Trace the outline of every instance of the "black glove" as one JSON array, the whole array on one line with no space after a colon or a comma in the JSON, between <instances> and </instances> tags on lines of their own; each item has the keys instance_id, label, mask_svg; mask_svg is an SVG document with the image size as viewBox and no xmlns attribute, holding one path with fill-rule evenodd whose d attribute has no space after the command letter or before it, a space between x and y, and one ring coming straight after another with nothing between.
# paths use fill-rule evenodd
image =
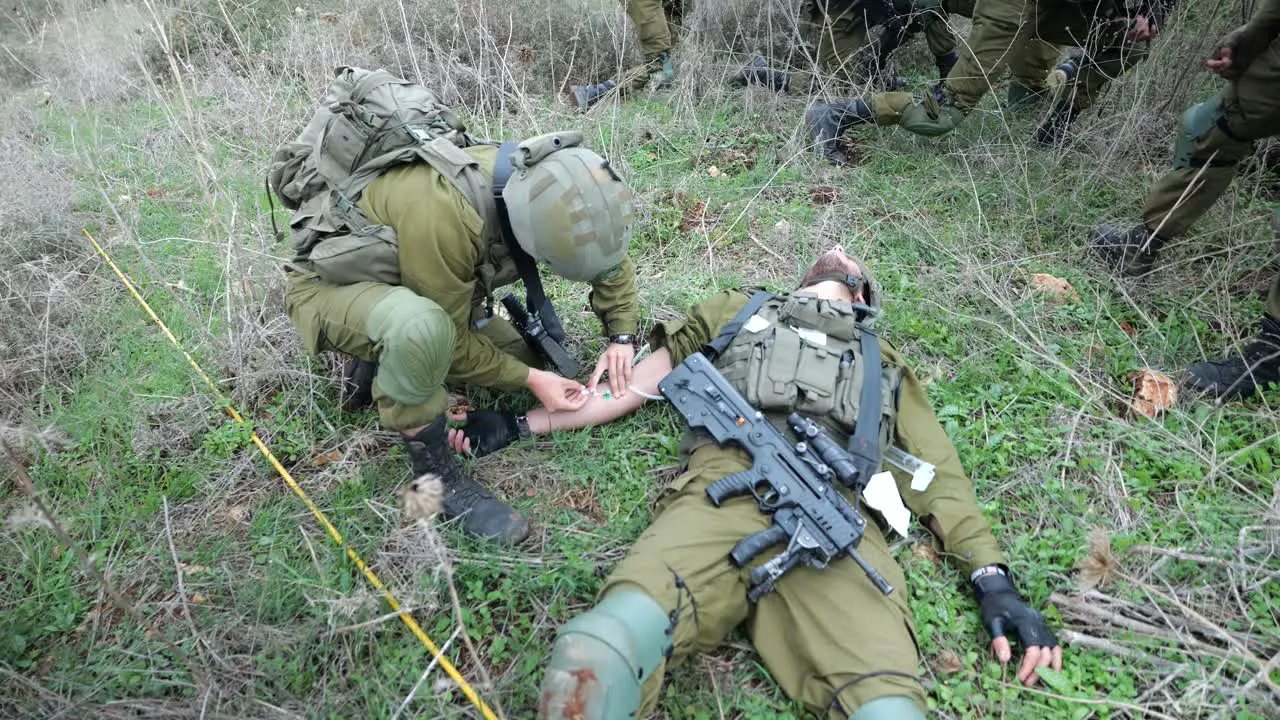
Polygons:
<instances>
[{"instance_id":1,"label":"black glove","mask_svg":"<svg viewBox=\"0 0 1280 720\"><path fill-rule=\"evenodd\" d=\"M1007 628L1012 627L1016 632L1024 647L1040 646L1052 648L1058 646L1058 642L1041 613L1028 606L1016 591L1011 579L1001 571L980 576L974 583L976 598L980 608L983 624L993 638L1004 636Z\"/></svg>"},{"instance_id":2,"label":"black glove","mask_svg":"<svg viewBox=\"0 0 1280 720\"><path fill-rule=\"evenodd\" d=\"M466 419L458 425L469 442L473 456L480 457L501 449L522 437L520 426L517 416L513 413L502 411L480 410L469 410L466 415Z\"/></svg>"}]
</instances>

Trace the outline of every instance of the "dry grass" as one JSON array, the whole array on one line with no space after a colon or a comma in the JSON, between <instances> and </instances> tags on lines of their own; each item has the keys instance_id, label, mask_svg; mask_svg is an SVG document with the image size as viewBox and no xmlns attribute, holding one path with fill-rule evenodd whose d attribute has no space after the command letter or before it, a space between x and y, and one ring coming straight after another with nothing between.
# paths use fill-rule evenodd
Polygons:
<instances>
[{"instance_id":1,"label":"dry grass","mask_svg":"<svg viewBox=\"0 0 1280 720\"><path fill-rule=\"evenodd\" d=\"M610 76L639 55L620 6L605 0L363 1L303 8L236 0L26 2L0 12L0 81L11 101L0 105L0 431L36 438L50 411L74 401L72 385L133 326L101 313L121 292L78 235L83 226L103 227L108 250L128 256L146 295L159 298L225 392L251 416L271 419L262 432L273 445L324 438L324 444L298 448L292 465L322 497L356 485L394 442L328 412L332 367L307 364L282 310L281 254L258 191L266 160L301 124L307 105L339 63L379 66L429 80L447 101L465 109L479 135L513 137L578 126L629 175L641 149L693 168L638 184L637 210L649 240L639 257L646 325L676 316L687 302L725 276L786 286L801 260L836 241L874 261L910 243L914 265L891 269L889 292L933 288L921 304L951 332L971 331L948 353L937 336L900 342L938 390L1004 345L1020 350L1021 372L1062 381L1054 422L1065 430L1051 456L979 486L983 501L1017 503L1019 525L1002 538L1058 526L1056 493L1089 492L1099 524L1117 533L1157 533L1163 525L1190 527L1218 551L1190 561L1212 569L1173 588L1162 586L1171 558L1144 565L1142 550L1113 547L1102 530L1084 556L1090 591L1061 595L1062 617L1082 645L1142 662L1142 707L1180 717L1207 716L1219 705L1267 692L1266 664L1280 643L1249 628L1276 607L1249 608L1242 598L1275 576L1279 498L1219 446L1230 429L1186 400L1173 411L1179 430L1122 416L1127 396L1107 362L1063 355L1063 343L1100 344L1107 330L1180 302L1237 338L1251 332L1238 295L1268 275L1240 276L1239 261L1275 260L1256 231L1271 178L1254 166L1240 179L1217 228L1202 227L1169 252L1170 268L1145 288L1078 281L1082 301L1064 309L1039 305L1024 292L1026 273L1044 266L1082 267L1079 239L1090 224L1133 210L1116 200L1087 216L1069 216L1051 199L1086 196L1124 174L1138 187L1164 168L1178 109L1204 96L1203 76L1184 71L1206 52L1208 32L1166 33L1147 62L1080 120L1078 142L1047 157L1027 149L1002 117L983 111L980 129L940 143L864 139L867 156L945 155L935 168L940 197L902 198L891 183L859 195L864 174L812 165L799 99L724 86L745 55L761 51L796 68L807 65L794 2L698 2L688 12L677 61L681 77L658 111L630 121L607 105L585 116L572 115L560 96L568 84ZM108 717L293 716L315 711L304 695L268 705L254 691L257 658L290 655L311 644L316 624L284 630L237 593L257 580L251 542L283 491L248 450L220 459L193 498L138 531L145 541L192 548L201 537L226 537L233 547L219 567L179 568L191 593L227 592L202 628L200 662L222 685L192 689L189 677L166 680L197 698L96 700L88 711L44 687L37 673L0 672L24 703L0 692L0 714L82 712ZM604 529L610 517L644 512L603 502L602 482L564 485L562 467L545 460L554 445L539 445L537 453L504 455L477 463L476 475L508 498L536 490L542 530L528 548L505 554L452 549L453 564L549 573L574 561L606 569L620 558L628 541ZM442 568L450 552L433 532L402 526L388 487L374 487L371 499L334 509L372 519L349 537L353 546L375 549L375 566L425 618L449 613ZM297 582L287 589L303 594L342 661L317 673L316 687L339 687L367 666L369 630L389 635L396 623L371 591ZM180 384L173 397L125 394L127 448L160 461L205 451L214 400ZM93 536L109 574L166 627L184 626L184 605L167 552L129 564L121 529ZM1161 519L1135 513L1123 454L1146 441L1173 448L1207 469L1200 477L1166 481ZM1242 499L1249 509L1227 566L1219 538L1200 528L1204 487ZM1124 347L1098 350L1164 367L1175 354L1168 323L1156 317ZM300 513L269 521L329 579L327 539ZM1130 643L1123 624L1098 619L1106 611L1202 662L1175 686L1164 678L1160 646ZM120 642L124 622L97 598L74 638ZM537 599L530 638L547 637L561 606L582 602L583 591L559 589ZM176 238L141 209L150 200L198 230ZM1222 0L1199 0L1179 7L1185 25L1228 13ZM730 184L758 163L779 171L751 188ZM814 210L807 226L770 214L786 203ZM733 681L720 658L703 667L722 695ZM457 701L448 687L422 686L442 714ZM714 116L732 103L752 125L728 129ZM11 525L40 529L28 508L5 506ZM976 199L978 217L938 221L953 206ZM982 399L965 429L1008 410ZM1067 469L1087 453L1113 456L1098 470ZM591 541L593 553L569 553L557 542L566 535ZM461 662L469 677L489 664L472 652ZM217 260L215 277L199 276L193 258ZM489 667L504 690L514 662ZM123 153L103 137L129 137L140 146ZM1066 586L1069 561L1045 572ZM1259 407L1257 423L1275 426L1275 409ZM1117 582L1147 603L1111 596ZM671 479L664 469L645 477L651 486ZM917 48L902 64L930 65ZM147 131L119 132L130 117ZM1025 495L1044 485L1050 498ZM1221 349L1205 340L1205 357Z\"/></svg>"}]
</instances>

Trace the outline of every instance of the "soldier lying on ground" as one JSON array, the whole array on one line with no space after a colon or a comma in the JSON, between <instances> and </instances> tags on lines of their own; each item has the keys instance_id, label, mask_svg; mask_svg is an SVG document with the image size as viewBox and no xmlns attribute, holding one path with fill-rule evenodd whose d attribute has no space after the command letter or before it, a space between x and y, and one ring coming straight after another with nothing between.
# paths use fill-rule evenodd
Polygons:
<instances>
[{"instance_id":1,"label":"soldier lying on ground","mask_svg":"<svg viewBox=\"0 0 1280 720\"><path fill-rule=\"evenodd\" d=\"M791 570L753 604L747 596L752 568L735 566L728 555L742 539L772 525L750 496L728 499L718 509L707 499L710 484L753 467L750 453L738 447L717 445L701 432L685 437L686 469L662 495L654 522L607 579L596 607L568 622L558 634L540 695L540 718L608 720L646 717L658 698L666 663L717 648L734 628L744 624L760 657L787 695L825 717L862 720L923 718L926 697L917 675L920 656L902 571L893 559L881 524L867 522L857 552L896 589L885 595L849 556L820 571L808 565ZM865 268L836 246L818 259L793 293L777 297L724 291L693 307L684 318L659 324L649 338L656 352L636 365L626 393L611 399L595 396L573 413L535 409L525 416L478 410L454 419L466 425L450 431L450 444L460 452L490 453L525 435L598 425L633 412L657 393L660 380L702 348L729 383L776 426L793 410L817 422L837 442L884 452L897 447L936 467L925 486L901 471L882 479L958 563L972 585L997 658L1005 664L1013 657L1005 631L1015 630L1026 649L1016 677L1034 684L1039 667L1062 668L1062 650L1040 614L1021 599L951 442L933 414L922 386L897 352L881 345L866 323L879 306L879 292ZM867 512L864 499L842 488L840 494Z\"/></svg>"},{"instance_id":2,"label":"soldier lying on ground","mask_svg":"<svg viewBox=\"0 0 1280 720\"><path fill-rule=\"evenodd\" d=\"M1144 57L1147 43L1156 36L1164 10L1171 0L1144 0L1130 7L1117 0L1081 3L1070 0L985 0L976 5L973 28L960 53L960 58L941 85L926 93L882 92L863 98L812 107L805 118L820 153L836 164L848 163L838 144L838 137L859 124L896 125L923 136L940 136L955 130L976 107L1008 65L1016 77L1026 76L1025 64L1031 61L1027 44L1039 41L1082 48L1093 60L1071 79L1071 86L1059 94L1060 103L1035 133L1038 142L1057 142L1072 119L1090 105L1109 79Z\"/></svg>"},{"instance_id":3,"label":"soldier lying on ground","mask_svg":"<svg viewBox=\"0 0 1280 720\"><path fill-rule=\"evenodd\" d=\"M1227 86L1211 99L1191 107L1185 113L1173 150L1173 167L1149 192L1143 210L1143 222L1126 232L1105 224L1098 227L1091 238L1091 247L1114 271L1127 276L1144 276L1152 270L1162 245L1184 233L1215 204L1231 185L1243 161L1253 155L1256 140L1280 134L1280 0L1263 0L1251 20L1219 43L1214 56L1206 61L1207 67L1227 80ZM1253 394L1256 388L1280 380L1280 274L1272 283L1259 336L1227 359L1194 364L1188 369L1191 388L1222 397Z\"/></svg>"}]
</instances>

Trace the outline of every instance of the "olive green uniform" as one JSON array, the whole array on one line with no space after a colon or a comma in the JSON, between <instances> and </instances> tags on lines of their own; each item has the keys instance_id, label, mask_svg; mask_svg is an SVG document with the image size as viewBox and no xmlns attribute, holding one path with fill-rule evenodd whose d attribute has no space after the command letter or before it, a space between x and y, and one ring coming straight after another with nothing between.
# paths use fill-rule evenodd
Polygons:
<instances>
[{"instance_id":1,"label":"olive green uniform","mask_svg":"<svg viewBox=\"0 0 1280 720\"><path fill-rule=\"evenodd\" d=\"M912 132L933 136L951 132L979 103L1008 65L1014 77L1031 83L1039 75L1042 88L1044 72L1029 44L1041 41L1056 45L1080 45L1094 61L1082 68L1070 90L1077 110L1090 106L1109 78L1136 64L1146 53L1146 44L1128 40L1129 23L1120 6L1114 2L1076 3L1065 0L982 0L974 9L973 28L958 62L942 85L943 104L933 94L922 98L901 92L875 94L867 101L878 125L899 124Z\"/></svg>"},{"instance_id":2,"label":"olive green uniform","mask_svg":"<svg viewBox=\"0 0 1280 720\"><path fill-rule=\"evenodd\" d=\"M623 0L625 10L636 29L642 52L646 61L651 61L664 51L669 51L674 47L683 13L683 0Z\"/></svg>"},{"instance_id":3,"label":"olive green uniform","mask_svg":"<svg viewBox=\"0 0 1280 720\"><path fill-rule=\"evenodd\" d=\"M476 328L484 316L486 293L519 279L505 246L490 246L485 239L483 219L461 192L427 163L419 162L390 170L369 184L358 204L369 221L390 226L397 232L401 286L369 282L339 285L324 282L311 273L290 271L284 307L310 353L333 350L380 363L373 390L382 424L389 429L408 429L427 424L447 408L446 383L471 384L505 390L522 388L530 366L540 364L511 323L496 315ZM638 309L634 265L626 258L615 273L593 283L589 302L608 334L629 334L637 331ZM464 150L478 159L485 173L491 175L497 152L496 145L478 145Z\"/></svg>"},{"instance_id":4,"label":"olive green uniform","mask_svg":"<svg viewBox=\"0 0 1280 720\"><path fill-rule=\"evenodd\" d=\"M806 0L802 12L808 36L816 38L817 65L827 77L844 84L853 85L859 83L857 54L868 46L868 28L861 13L848 0ZM951 15L972 18L976 0L894 0L894 11L902 15L919 15L927 46L936 58L960 51L961 43L950 20ZM1060 48L1049 43L1036 41L1028 43L1020 49L1020 57L1010 65L1016 83L1038 92L1044 89L1046 76L1060 57ZM810 86L810 79L796 72L790 86L806 92Z\"/></svg>"},{"instance_id":5,"label":"olive green uniform","mask_svg":"<svg viewBox=\"0 0 1280 720\"><path fill-rule=\"evenodd\" d=\"M731 499L717 509L706 499L705 488L712 482L751 466L746 452L690 437L685 447L693 447L686 470L660 498L656 519L606 581L603 595L628 590L645 592L674 617L672 662L717 647L734 628L744 623L758 653L783 690L815 712L845 720L852 711L875 697L895 695L912 697L924 708L924 690L913 678L918 672L919 654L907 601L910 594L880 528L871 521L858 550L897 590L885 597L848 557L821 571L802 566L790 572L754 606L747 601L747 570L734 566L727 555L736 542L771 525L750 496ZM909 509L939 535L948 554L958 559L966 571L1004 562L954 448L932 412L922 386L893 349L884 348L884 363L901 376L894 427L898 445L936 466L936 477L923 493L910 490L910 478L894 470L895 480ZM657 326L650 342L669 349L676 364L714 338L745 304L748 298L740 292L723 292L692 308L685 318ZM790 369L768 356L763 365L777 388L823 380L806 374L814 368L802 355ZM645 717L658 697L664 666L645 682L643 708L635 717ZM815 418L832 430L832 414ZM878 671L891 671L909 676L889 674L863 677ZM836 386L833 403L840 404L840 386ZM843 444L848 438L847 431L834 438ZM717 364L726 365L734 346ZM773 553L765 552L756 561L763 562Z\"/></svg>"},{"instance_id":6,"label":"olive green uniform","mask_svg":"<svg viewBox=\"0 0 1280 720\"><path fill-rule=\"evenodd\" d=\"M1231 80L1222 95L1220 115L1212 120L1212 128L1195 140L1189 160L1165 174L1149 192L1143 210L1144 225L1163 238L1172 238L1182 234L1214 205L1236 176L1240 163L1252 155L1256 140L1280 134L1280 40L1276 39L1277 26L1266 48L1248 65L1240 76ZM1264 13L1269 11L1280 17L1279 3L1273 0L1264 5L1251 24L1271 23L1280 26L1280 19L1267 19Z\"/></svg>"}]
</instances>

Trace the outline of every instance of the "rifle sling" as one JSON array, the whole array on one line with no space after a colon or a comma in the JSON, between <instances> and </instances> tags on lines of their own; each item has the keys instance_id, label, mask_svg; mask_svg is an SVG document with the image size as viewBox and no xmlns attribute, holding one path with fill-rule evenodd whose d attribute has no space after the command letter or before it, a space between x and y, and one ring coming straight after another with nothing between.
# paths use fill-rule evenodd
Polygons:
<instances>
[{"instance_id":1,"label":"rifle sling","mask_svg":"<svg viewBox=\"0 0 1280 720\"><path fill-rule=\"evenodd\" d=\"M882 417L882 379L883 369L879 338L867 325L861 323L860 328L863 371L863 380L860 392L858 415L854 432L849 441L848 448L853 457L859 472L858 482L864 487L879 469L881 457L880 432Z\"/></svg>"},{"instance_id":2,"label":"rifle sling","mask_svg":"<svg viewBox=\"0 0 1280 720\"><path fill-rule=\"evenodd\" d=\"M564 343L567 338L552 304L545 295L536 262L519 244L514 237L502 192L513 171L511 156L517 149L519 143L508 141L500 144L495 162L491 186L499 220L501 224L501 234L525 287L526 293L526 305L530 313L540 319L549 336L559 343Z\"/></svg>"},{"instance_id":3,"label":"rifle sling","mask_svg":"<svg viewBox=\"0 0 1280 720\"><path fill-rule=\"evenodd\" d=\"M729 345L740 331L744 324L767 302L774 297L771 293L761 290L757 290L750 297L746 305L742 308L710 343L703 347L702 352L710 362L714 363L717 358Z\"/></svg>"}]
</instances>

